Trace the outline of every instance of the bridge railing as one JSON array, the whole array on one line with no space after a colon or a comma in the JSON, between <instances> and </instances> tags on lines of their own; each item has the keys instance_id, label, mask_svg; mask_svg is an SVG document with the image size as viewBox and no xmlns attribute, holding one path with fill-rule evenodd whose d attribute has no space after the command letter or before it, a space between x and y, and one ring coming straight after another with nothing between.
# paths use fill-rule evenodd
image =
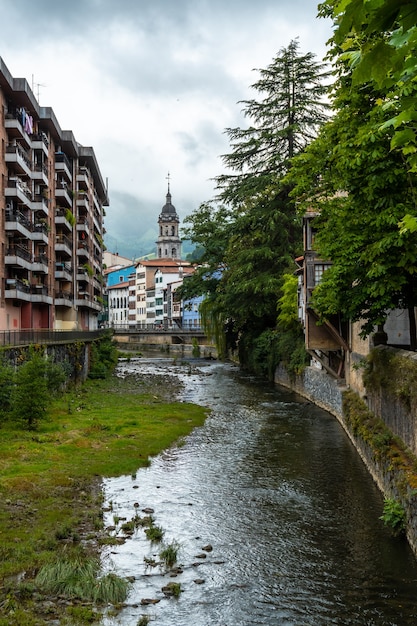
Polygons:
<instances>
[{"instance_id":1,"label":"bridge railing","mask_svg":"<svg viewBox=\"0 0 417 626\"><path fill-rule=\"evenodd\" d=\"M102 336L109 330L102 330L84 331L80 330L72 331L44 329L26 329L14 331L6 330L0 331L0 345L9 347L36 344L63 343L69 343L75 341L92 341Z\"/></svg>"},{"instance_id":2,"label":"bridge railing","mask_svg":"<svg viewBox=\"0 0 417 626\"><path fill-rule=\"evenodd\" d=\"M151 324L117 325L112 325L111 328L115 334L146 333L165 332L170 334L181 333L179 334L185 333L189 334L196 333L204 333L202 326L184 325L180 326L176 324L171 325L150 323Z\"/></svg>"}]
</instances>

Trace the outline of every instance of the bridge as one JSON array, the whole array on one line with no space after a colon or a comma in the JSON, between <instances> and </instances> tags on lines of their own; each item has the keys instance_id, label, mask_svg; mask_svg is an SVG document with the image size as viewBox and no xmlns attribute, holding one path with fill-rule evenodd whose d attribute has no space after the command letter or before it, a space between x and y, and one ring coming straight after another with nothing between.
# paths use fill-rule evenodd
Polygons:
<instances>
[{"instance_id":1,"label":"bridge","mask_svg":"<svg viewBox=\"0 0 417 626\"><path fill-rule=\"evenodd\" d=\"M122 341L122 336L126 342L151 343L161 344L165 343L176 344L191 344L194 337L199 344L203 345L207 344L207 337L204 331L201 327L184 328L177 326L168 326L151 324L145 325L121 325L112 327L116 341Z\"/></svg>"},{"instance_id":2,"label":"bridge","mask_svg":"<svg viewBox=\"0 0 417 626\"><path fill-rule=\"evenodd\" d=\"M204 331L201 327L184 328L177 326L172 327L161 325L148 324L139 326L119 326L113 327L114 337L120 349L135 350L160 347L162 350L171 351L192 352L196 345L202 348L203 355L212 357L216 356L217 352L215 348L208 339Z\"/></svg>"}]
</instances>

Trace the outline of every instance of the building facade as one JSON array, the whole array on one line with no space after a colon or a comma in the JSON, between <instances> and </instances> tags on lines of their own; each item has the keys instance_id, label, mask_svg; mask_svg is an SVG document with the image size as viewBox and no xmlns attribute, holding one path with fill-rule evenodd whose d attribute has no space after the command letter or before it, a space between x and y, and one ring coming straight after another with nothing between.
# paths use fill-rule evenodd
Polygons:
<instances>
[{"instance_id":1,"label":"building facade","mask_svg":"<svg viewBox=\"0 0 417 626\"><path fill-rule=\"evenodd\" d=\"M0 330L19 330L33 328L91 330L97 328L103 301L103 224L104 206L108 205L107 190L102 178L93 148L81 146L76 140L72 132L62 130L51 107L40 107L26 80L12 76L0 57L0 235Z\"/></svg>"}]
</instances>

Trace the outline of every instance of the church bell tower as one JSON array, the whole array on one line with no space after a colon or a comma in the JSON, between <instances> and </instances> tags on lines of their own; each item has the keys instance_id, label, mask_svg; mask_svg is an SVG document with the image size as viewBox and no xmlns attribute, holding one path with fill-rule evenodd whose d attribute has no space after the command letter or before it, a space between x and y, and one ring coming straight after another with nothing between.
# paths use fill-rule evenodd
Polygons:
<instances>
[{"instance_id":1,"label":"church bell tower","mask_svg":"<svg viewBox=\"0 0 417 626\"><path fill-rule=\"evenodd\" d=\"M166 197L166 202L162 209L158 219L158 229L159 235L156 243L157 249L157 258L164 259L181 259L181 241L179 237L179 218L175 208L171 201L172 199L170 191L170 177L168 173L168 191Z\"/></svg>"}]
</instances>

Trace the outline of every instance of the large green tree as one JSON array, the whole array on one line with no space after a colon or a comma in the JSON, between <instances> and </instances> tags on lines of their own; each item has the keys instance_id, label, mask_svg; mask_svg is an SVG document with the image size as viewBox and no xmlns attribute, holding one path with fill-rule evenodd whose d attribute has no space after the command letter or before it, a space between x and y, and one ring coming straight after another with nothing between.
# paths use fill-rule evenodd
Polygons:
<instances>
[{"instance_id":1,"label":"large green tree","mask_svg":"<svg viewBox=\"0 0 417 626\"><path fill-rule=\"evenodd\" d=\"M321 14L332 17L335 25L333 42L350 64L354 86L369 83L376 88L384 91L385 97L375 104L382 107L388 115L384 122L385 126L392 126L394 131L391 137L391 148L401 150L409 168L417 173L417 3L413 0L325 0L320 6Z\"/></svg>"},{"instance_id":2,"label":"large green tree","mask_svg":"<svg viewBox=\"0 0 417 626\"><path fill-rule=\"evenodd\" d=\"M324 83L328 75L324 65L315 61L314 54L300 54L297 41L292 41L287 48L282 48L277 56L267 68L259 71L260 79L252 85L259 97L243 102L245 116L250 122L247 128L225 129L230 139L231 152L223 156L226 173L216 177L218 210L213 204L201 206L187 221L191 225L186 234L195 244L204 246L205 252L201 259L201 267L193 279L187 280L189 287L183 287L189 295L197 287L212 300L210 311L232 325L236 333L257 336L266 328L275 326L282 277L301 244L300 221L296 214L294 203L289 197L289 187L280 182L290 166L291 158L308 144L326 118L327 105L322 101L326 90Z\"/></svg>"},{"instance_id":3,"label":"large green tree","mask_svg":"<svg viewBox=\"0 0 417 626\"><path fill-rule=\"evenodd\" d=\"M417 236L405 229L400 230L398 224L405 214L416 215L415 195L416 177L407 164L401 151L393 150L392 145L395 130L389 122L391 111L382 105L388 98L388 90L376 86L375 81L357 82L352 72L351 55L346 56L337 39L333 44L332 53L336 60L335 67L338 74L333 101L335 115L323 128L318 138L295 160L289 177L296 187L292 194L300 203L301 209L313 208L320 214L315 223L317 230L315 245L321 257L332 262L332 267L326 271L320 284L315 291L313 301L315 308L324 319L340 312L345 319L362 321L363 336L370 334L376 325L383 324L389 311L398 307L409 310L411 345L416 348L414 308L416 297L417 258L415 253ZM349 43L351 53L354 44Z\"/></svg>"},{"instance_id":4,"label":"large green tree","mask_svg":"<svg viewBox=\"0 0 417 626\"><path fill-rule=\"evenodd\" d=\"M246 128L227 128L225 132L229 139L231 152L222 156L227 171L215 178L220 200L228 205L242 210L253 199L276 183L288 169L292 157L303 149L316 135L318 128L327 119L327 108L324 97L327 91L326 82L330 75L325 65L317 61L313 53L300 54L298 40L293 40L286 48L282 48L267 69L258 69L259 78L251 87L258 97L237 103L243 105L243 112L249 123Z\"/></svg>"}]
</instances>

